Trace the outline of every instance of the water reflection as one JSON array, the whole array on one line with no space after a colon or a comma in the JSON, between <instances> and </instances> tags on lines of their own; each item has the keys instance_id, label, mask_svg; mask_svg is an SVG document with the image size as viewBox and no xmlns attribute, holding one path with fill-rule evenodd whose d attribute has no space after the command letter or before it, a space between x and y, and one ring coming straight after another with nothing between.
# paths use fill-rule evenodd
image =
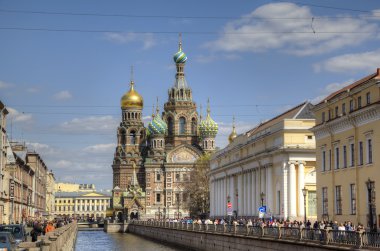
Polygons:
<instances>
[{"instance_id":1,"label":"water reflection","mask_svg":"<svg viewBox=\"0 0 380 251\"><path fill-rule=\"evenodd\" d=\"M143 251L147 250L162 251L175 251L184 250L177 248L169 247L159 243L149 240L143 238L136 235L131 234L113 233L106 233L102 231L79 231L78 234L75 249L75 251L96 251L100 250L125 251Z\"/></svg>"}]
</instances>

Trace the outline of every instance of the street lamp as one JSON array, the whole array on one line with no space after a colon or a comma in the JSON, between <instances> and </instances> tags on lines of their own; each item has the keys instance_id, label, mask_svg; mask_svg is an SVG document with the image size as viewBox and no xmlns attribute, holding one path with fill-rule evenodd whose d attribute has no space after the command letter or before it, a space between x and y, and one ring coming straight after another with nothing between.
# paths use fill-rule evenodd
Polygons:
<instances>
[{"instance_id":1,"label":"street lamp","mask_svg":"<svg viewBox=\"0 0 380 251\"><path fill-rule=\"evenodd\" d=\"M369 214L369 223L370 231L372 232L376 231L375 227L374 226L373 217L372 206L372 195L373 185L373 181L371 181L368 177L368 181L366 183L368 191L368 196Z\"/></svg>"},{"instance_id":2,"label":"street lamp","mask_svg":"<svg viewBox=\"0 0 380 251\"><path fill-rule=\"evenodd\" d=\"M261 201L261 206L265 205L264 204L264 201L265 193L263 192L262 191L260 195Z\"/></svg>"},{"instance_id":3,"label":"street lamp","mask_svg":"<svg viewBox=\"0 0 380 251\"><path fill-rule=\"evenodd\" d=\"M158 218L160 221L160 207L158 207Z\"/></svg>"},{"instance_id":4,"label":"street lamp","mask_svg":"<svg viewBox=\"0 0 380 251\"><path fill-rule=\"evenodd\" d=\"M304 221L306 225L306 220L307 216L306 211L306 198L308 191L308 190L305 186L302 190L302 191L304 198Z\"/></svg>"}]
</instances>

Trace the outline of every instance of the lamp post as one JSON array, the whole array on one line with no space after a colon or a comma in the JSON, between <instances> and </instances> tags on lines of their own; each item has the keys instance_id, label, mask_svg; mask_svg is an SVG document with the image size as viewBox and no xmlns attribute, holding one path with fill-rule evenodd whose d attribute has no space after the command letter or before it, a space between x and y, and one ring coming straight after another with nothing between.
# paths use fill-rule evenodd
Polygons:
<instances>
[{"instance_id":1,"label":"lamp post","mask_svg":"<svg viewBox=\"0 0 380 251\"><path fill-rule=\"evenodd\" d=\"M307 215L306 212L306 198L308 191L308 190L305 186L302 190L302 191L304 198L304 223L306 224Z\"/></svg>"},{"instance_id":2,"label":"lamp post","mask_svg":"<svg viewBox=\"0 0 380 251\"><path fill-rule=\"evenodd\" d=\"M372 188L373 182L368 177L368 181L366 183L368 191L368 198L369 216L369 223L370 231L373 232L376 230L373 225L374 225L373 221L372 202L372 192L373 186Z\"/></svg>"},{"instance_id":3,"label":"lamp post","mask_svg":"<svg viewBox=\"0 0 380 251\"><path fill-rule=\"evenodd\" d=\"M264 206L264 201L265 193L263 192L260 193L261 202L261 206Z\"/></svg>"},{"instance_id":4,"label":"lamp post","mask_svg":"<svg viewBox=\"0 0 380 251\"><path fill-rule=\"evenodd\" d=\"M158 218L160 221L160 207L158 207Z\"/></svg>"}]
</instances>

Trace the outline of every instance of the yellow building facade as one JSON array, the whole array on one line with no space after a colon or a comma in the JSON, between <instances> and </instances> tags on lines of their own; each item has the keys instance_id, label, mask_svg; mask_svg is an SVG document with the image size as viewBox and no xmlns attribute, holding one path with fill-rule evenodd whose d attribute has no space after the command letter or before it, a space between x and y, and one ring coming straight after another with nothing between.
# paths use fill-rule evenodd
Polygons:
<instances>
[{"instance_id":1,"label":"yellow building facade","mask_svg":"<svg viewBox=\"0 0 380 251\"><path fill-rule=\"evenodd\" d=\"M376 205L380 202L379 193L375 194L375 188L380 182L380 156L377 155L380 149L380 68L377 72L366 77L331 94L324 100L315 106L313 110L315 114L317 125L313 128L316 138L317 160L317 181L318 215L319 220L335 220L339 222L350 221L355 225L360 223L368 227L375 227L379 221L380 215Z\"/></svg>"},{"instance_id":2,"label":"yellow building facade","mask_svg":"<svg viewBox=\"0 0 380 251\"><path fill-rule=\"evenodd\" d=\"M227 203L230 202L235 216L240 217L250 217L259 216L259 206L266 206L267 213L265 217L272 216L276 218L293 220L298 219L303 221L305 212L304 203L306 197L306 214L308 219L316 217L316 210L315 143L314 134L309 130L316 125L311 109L312 105L308 103L303 103L289 110L278 116L258 125L246 133L237 135L234 129L230 136L230 144L212 155L210 166L210 216L215 218L228 216ZM308 189L308 193L305 198L302 192L304 188Z\"/></svg>"}]
</instances>

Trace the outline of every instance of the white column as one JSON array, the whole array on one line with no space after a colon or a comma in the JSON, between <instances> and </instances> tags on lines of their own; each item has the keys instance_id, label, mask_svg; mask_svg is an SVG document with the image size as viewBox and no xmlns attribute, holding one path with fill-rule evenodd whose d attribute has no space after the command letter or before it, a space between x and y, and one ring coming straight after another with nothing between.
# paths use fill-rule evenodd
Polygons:
<instances>
[{"instance_id":1,"label":"white column","mask_svg":"<svg viewBox=\"0 0 380 251\"><path fill-rule=\"evenodd\" d=\"M247 185L247 173L243 173L243 191L244 195L243 206L244 209L243 214L245 216L247 216L247 208L248 202Z\"/></svg>"},{"instance_id":2,"label":"white column","mask_svg":"<svg viewBox=\"0 0 380 251\"><path fill-rule=\"evenodd\" d=\"M257 203L256 194L256 173L255 169L252 173L252 187L251 185L252 193L252 216L256 215L257 208L256 207Z\"/></svg>"},{"instance_id":3,"label":"white column","mask_svg":"<svg viewBox=\"0 0 380 251\"><path fill-rule=\"evenodd\" d=\"M284 160L282 169L283 173L283 183L282 190L283 188L282 195L282 205L280 205L282 212L281 212L285 220L286 220L289 215L288 212L289 212L288 209L288 166L286 162Z\"/></svg>"},{"instance_id":4,"label":"white column","mask_svg":"<svg viewBox=\"0 0 380 251\"><path fill-rule=\"evenodd\" d=\"M238 216L241 216L242 214L242 208L243 202L242 204L243 199L242 188L242 174L241 172L238 176L238 199L237 197L238 201Z\"/></svg>"},{"instance_id":5,"label":"white column","mask_svg":"<svg viewBox=\"0 0 380 251\"><path fill-rule=\"evenodd\" d=\"M256 170L256 215L258 215L258 209L261 204L261 200L260 195L261 191L260 186L260 170L258 167Z\"/></svg>"},{"instance_id":6,"label":"white column","mask_svg":"<svg viewBox=\"0 0 380 251\"><path fill-rule=\"evenodd\" d=\"M289 217L296 217L297 214L296 209L297 209L296 202L296 198L297 193L296 188L296 174L295 165L294 163L290 163L289 168L289 178L288 182L289 182L288 186L289 188L288 192L289 196Z\"/></svg>"},{"instance_id":7,"label":"white column","mask_svg":"<svg viewBox=\"0 0 380 251\"><path fill-rule=\"evenodd\" d=\"M210 216L213 216L211 217L215 216L214 207L214 198L215 198L213 186L214 186L214 184L213 180L211 180L210 187Z\"/></svg>"},{"instance_id":8,"label":"white column","mask_svg":"<svg viewBox=\"0 0 380 251\"><path fill-rule=\"evenodd\" d=\"M268 166L266 169L266 194L267 208L268 206L267 210L269 209L272 214L276 213L275 212L275 210L273 202L273 198L275 198L274 194L273 193L272 175L272 166Z\"/></svg>"},{"instance_id":9,"label":"white column","mask_svg":"<svg viewBox=\"0 0 380 251\"><path fill-rule=\"evenodd\" d=\"M304 216L304 197L302 191L305 185L305 183L304 176L305 178L304 170L305 172L304 164L303 162L299 162L298 168L298 172L297 176L298 180L298 190L297 188L298 196L298 202L299 200L298 207L298 212L299 216Z\"/></svg>"},{"instance_id":10,"label":"white column","mask_svg":"<svg viewBox=\"0 0 380 251\"><path fill-rule=\"evenodd\" d=\"M248 184L246 190L247 188L248 196L248 207L247 214L248 216L252 216L252 187L251 189L252 185L252 172L249 172L248 175Z\"/></svg>"},{"instance_id":11,"label":"white column","mask_svg":"<svg viewBox=\"0 0 380 251\"><path fill-rule=\"evenodd\" d=\"M261 182L260 181L261 185L261 189L260 193L263 192L264 192L265 196L264 197L263 204L264 206L267 205L267 197L266 184L265 174L266 170L265 168L261 168L260 170ZM261 199L260 201L260 207L261 205Z\"/></svg>"}]
</instances>

